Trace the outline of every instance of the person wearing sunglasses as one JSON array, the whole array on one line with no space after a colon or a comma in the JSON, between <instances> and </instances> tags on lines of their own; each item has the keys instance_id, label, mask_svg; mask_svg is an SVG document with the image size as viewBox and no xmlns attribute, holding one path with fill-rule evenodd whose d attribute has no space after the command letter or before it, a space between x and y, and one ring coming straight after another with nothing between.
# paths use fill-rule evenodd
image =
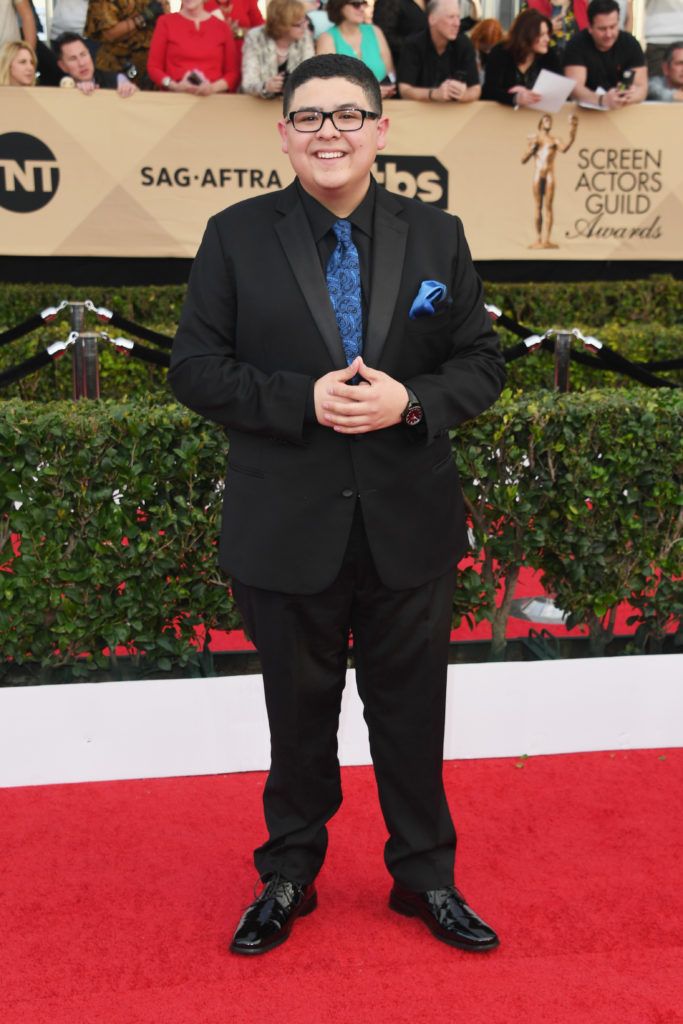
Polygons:
<instances>
[{"instance_id":1,"label":"person wearing sunglasses","mask_svg":"<svg viewBox=\"0 0 683 1024\"><path fill-rule=\"evenodd\" d=\"M245 38L242 56L242 92L266 99L272 99L282 94L287 76L304 60L312 56L314 51L313 43L306 16L306 8L300 0L271 0L267 7L265 24L248 32Z\"/></svg>"},{"instance_id":2,"label":"person wearing sunglasses","mask_svg":"<svg viewBox=\"0 0 683 1024\"><path fill-rule=\"evenodd\" d=\"M368 0L328 0L326 11L328 17L333 24L329 30L321 34L316 41L316 54L337 53L358 58L370 68L380 84L382 98L390 98L396 95L396 78L393 60L387 41L381 29L377 26L366 22L366 16L369 10Z\"/></svg>"},{"instance_id":3,"label":"person wearing sunglasses","mask_svg":"<svg viewBox=\"0 0 683 1024\"><path fill-rule=\"evenodd\" d=\"M343 801L337 734L352 633L357 690L364 705L379 798L388 833L383 859L393 882L388 903L395 913L417 919L441 942L482 956L500 941L454 886L455 836L442 778L448 652L457 564L467 548L466 512L448 433L495 402L505 380L504 364L459 219L427 203L386 191L371 175L389 129L376 76L357 58L325 53L299 64L285 83L278 139L296 177L285 187L235 204L210 219L192 270L171 360L169 383L180 402L227 430L229 448L219 559L261 661L270 733L271 768L263 795L268 836L253 855L263 889L242 914L229 946L231 953L250 956L267 953L289 939L294 923L317 908L315 880L326 856L329 822ZM343 865L337 877L328 872L321 898L337 887L337 908L300 930L326 956L332 928L345 933L362 900L390 943L400 924L385 912L387 891L354 891ZM237 823L235 811L225 806L222 818Z\"/></svg>"}]
</instances>

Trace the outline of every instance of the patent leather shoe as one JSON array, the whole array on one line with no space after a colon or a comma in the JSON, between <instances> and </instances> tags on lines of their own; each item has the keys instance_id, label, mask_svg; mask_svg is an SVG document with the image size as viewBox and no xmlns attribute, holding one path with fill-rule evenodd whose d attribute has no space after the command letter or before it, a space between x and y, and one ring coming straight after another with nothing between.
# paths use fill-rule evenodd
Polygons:
<instances>
[{"instance_id":1,"label":"patent leather shoe","mask_svg":"<svg viewBox=\"0 0 683 1024\"><path fill-rule=\"evenodd\" d=\"M418 916L439 940L463 950L478 952L488 951L496 948L499 944L498 936L467 904L461 893L453 886L420 892L414 892L395 884L390 894L389 905L391 909L406 916Z\"/></svg>"},{"instance_id":2,"label":"patent leather shoe","mask_svg":"<svg viewBox=\"0 0 683 1024\"><path fill-rule=\"evenodd\" d=\"M304 886L293 882L276 873L266 880L264 888L254 901L243 913L229 947L231 952L241 954L254 955L264 953L286 941L296 918L310 913L317 907L317 894L313 884Z\"/></svg>"}]
</instances>

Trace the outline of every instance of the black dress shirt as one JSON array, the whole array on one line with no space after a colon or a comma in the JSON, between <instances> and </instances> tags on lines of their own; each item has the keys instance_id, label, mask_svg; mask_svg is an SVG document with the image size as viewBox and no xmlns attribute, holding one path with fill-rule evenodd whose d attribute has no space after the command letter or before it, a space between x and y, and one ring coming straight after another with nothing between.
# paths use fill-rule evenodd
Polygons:
<instances>
[{"instance_id":1,"label":"black dress shirt","mask_svg":"<svg viewBox=\"0 0 683 1024\"><path fill-rule=\"evenodd\" d=\"M437 88L447 79L463 79L468 87L480 84L474 48L469 38L461 32L454 41L448 43L443 53L438 55L432 41L430 32L428 29L406 40L403 49L398 70L398 82L413 86L425 88Z\"/></svg>"},{"instance_id":2,"label":"black dress shirt","mask_svg":"<svg viewBox=\"0 0 683 1024\"><path fill-rule=\"evenodd\" d=\"M588 30L584 29L567 44L564 55L564 66L585 66L587 74L585 86L593 91L600 87L608 91L619 83L623 71L644 66L645 60L642 48L634 36L627 32L620 31L615 43L609 50L604 52L598 50Z\"/></svg>"}]
</instances>

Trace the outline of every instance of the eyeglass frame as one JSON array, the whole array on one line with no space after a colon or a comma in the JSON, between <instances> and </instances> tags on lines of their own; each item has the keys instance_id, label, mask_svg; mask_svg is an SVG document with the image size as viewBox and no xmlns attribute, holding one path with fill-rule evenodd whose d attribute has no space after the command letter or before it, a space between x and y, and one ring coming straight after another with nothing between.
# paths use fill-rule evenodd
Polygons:
<instances>
[{"instance_id":1,"label":"eyeglass frame","mask_svg":"<svg viewBox=\"0 0 683 1024\"><path fill-rule=\"evenodd\" d=\"M294 130L300 133L313 134L321 130L324 126L326 120L329 119L335 129L342 133L349 133L361 130L364 126L366 119L378 120L382 115L373 111L369 111L354 107L343 107L330 111L324 111L307 108L303 108L294 111L290 111L286 118L287 123L291 124ZM362 114L361 124L356 128L340 128L336 123L334 119L334 115L351 111ZM300 113L317 114L323 118L319 126L313 129L300 128L294 124L293 117Z\"/></svg>"}]
</instances>

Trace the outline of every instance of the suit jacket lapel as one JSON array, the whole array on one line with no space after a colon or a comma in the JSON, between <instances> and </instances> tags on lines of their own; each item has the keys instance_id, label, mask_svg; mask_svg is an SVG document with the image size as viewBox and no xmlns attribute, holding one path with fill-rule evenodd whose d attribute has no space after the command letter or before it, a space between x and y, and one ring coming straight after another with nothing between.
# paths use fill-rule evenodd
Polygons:
<instances>
[{"instance_id":1,"label":"suit jacket lapel","mask_svg":"<svg viewBox=\"0 0 683 1024\"><path fill-rule=\"evenodd\" d=\"M298 198L295 184L283 191L278 209L286 215L274 226L314 321L320 332L335 368L342 368L347 365L338 329L314 240L306 214Z\"/></svg>"},{"instance_id":2,"label":"suit jacket lapel","mask_svg":"<svg viewBox=\"0 0 683 1024\"><path fill-rule=\"evenodd\" d=\"M371 291L367 330L363 356L365 362L372 367L378 367L396 305L402 274L409 226L396 215L401 211L401 204L389 193L378 186L376 196L374 222Z\"/></svg>"}]
</instances>

